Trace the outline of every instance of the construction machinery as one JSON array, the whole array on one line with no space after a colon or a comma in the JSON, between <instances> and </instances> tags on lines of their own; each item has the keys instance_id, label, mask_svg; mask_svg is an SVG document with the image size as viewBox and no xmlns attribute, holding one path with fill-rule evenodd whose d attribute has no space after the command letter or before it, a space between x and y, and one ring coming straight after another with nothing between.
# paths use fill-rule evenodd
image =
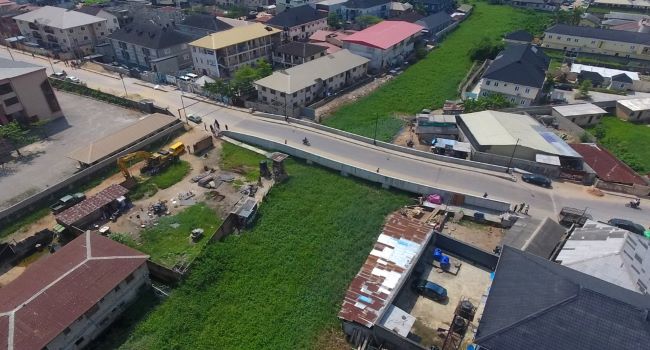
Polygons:
<instances>
[{"instance_id":1,"label":"construction machinery","mask_svg":"<svg viewBox=\"0 0 650 350\"><path fill-rule=\"evenodd\" d=\"M149 175L155 175L179 159L180 155L185 154L185 145L181 142L176 142L167 149L153 153L145 151L137 151L118 158L117 164L126 179L130 180L132 177L128 169L129 163L135 160L145 160L146 162L145 166L141 169L141 173Z\"/></svg>"}]
</instances>

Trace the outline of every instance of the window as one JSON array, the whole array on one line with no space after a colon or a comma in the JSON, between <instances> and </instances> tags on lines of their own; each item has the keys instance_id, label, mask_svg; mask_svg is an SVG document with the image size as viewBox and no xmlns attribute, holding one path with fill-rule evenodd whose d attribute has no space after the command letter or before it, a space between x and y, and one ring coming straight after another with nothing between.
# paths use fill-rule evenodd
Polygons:
<instances>
[{"instance_id":1,"label":"window","mask_svg":"<svg viewBox=\"0 0 650 350\"><path fill-rule=\"evenodd\" d=\"M521 100L520 103L522 105L526 104L525 103L525 100Z\"/></svg>"},{"instance_id":2,"label":"window","mask_svg":"<svg viewBox=\"0 0 650 350\"><path fill-rule=\"evenodd\" d=\"M514 90L517 91L519 91L519 86L516 86Z\"/></svg>"},{"instance_id":3,"label":"window","mask_svg":"<svg viewBox=\"0 0 650 350\"><path fill-rule=\"evenodd\" d=\"M553 38L552 35L548 35L548 38L551 39Z\"/></svg>"},{"instance_id":4,"label":"window","mask_svg":"<svg viewBox=\"0 0 650 350\"><path fill-rule=\"evenodd\" d=\"M499 86L499 84L500 83L496 82L494 84L495 87Z\"/></svg>"},{"instance_id":5,"label":"window","mask_svg":"<svg viewBox=\"0 0 650 350\"><path fill-rule=\"evenodd\" d=\"M15 104L19 103L19 101L17 97L12 97L4 101L4 103L7 107Z\"/></svg>"},{"instance_id":6,"label":"window","mask_svg":"<svg viewBox=\"0 0 650 350\"><path fill-rule=\"evenodd\" d=\"M0 95L2 95L7 94L13 92L13 90L10 83L7 83L0 85Z\"/></svg>"},{"instance_id":7,"label":"window","mask_svg":"<svg viewBox=\"0 0 650 350\"><path fill-rule=\"evenodd\" d=\"M84 36L84 40L88 40L88 36Z\"/></svg>"},{"instance_id":8,"label":"window","mask_svg":"<svg viewBox=\"0 0 650 350\"><path fill-rule=\"evenodd\" d=\"M143 46L142 51L145 56L150 56L150 50L148 48L144 48Z\"/></svg>"},{"instance_id":9,"label":"window","mask_svg":"<svg viewBox=\"0 0 650 350\"><path fill-rule=\"evenodd\" d=\"M643 261L643 259L637 254L635 254L634 258L640 263L644 262Z\"/></svg>"},{"instance_id":10,"label":"window","mask_svg":"<svg viewBox=\"0 0 650 350\"><path fill-rule=\"evenodd\" d=\"M577 44L578 40L577 38L573 40L575 41L573 42L576 42Z\"/></svg>"},{"instance_id":11,"label":"window","mask_svg":"<svg viewBox=\"0 0 650 350\"><path fill-rule=\"evenodd\" d=\"M69 33L73 33L75 31L73 29L69 29Z\"/></svg>"},{"instance_id":12,"label":"window","mask_svg":"<svg viewBox=\"0 0 650 350\"><path fill-rule=\"evenodd\" d=\"M80 29L83 31L85 31L85 26L81 26Z\"/></svg>"},{"instance_id":13,"label":"window","mask_svg":"<svg viewBox=\"0 0 650 350\"><path fill-rule=\"evenodd\" d=\"M118 292L121 288L118 284L114 289L115 292Z\"/></svg>"},{"instance_id":14,"label":"window","mask_svg":"<svg viewBox=\"0 0 650 350\"><path fill-rule=\"evenodd\" d=\"M267 97L266 96L262 96L262 101L267 102Z\"/></svg>"},{"instance_id":15,"label":"window","mask_svg":"<svg viewBox=\"0 0 650 350\"><path fill-rule=\"evenodd\" d=\"M131 280L132 282L134 278L133 274L131 274L125 278L125 280L127 284L131 282Z\"/></svg>"},{"instance_id":16,"label":"window","mask_svg":"<svg viewBox=\"0 0 650 350\"><path fill-rule=\"evenodd\" d=\"M529 93L530 92L530 88L526 88L525 91L525 93Z\"/></svg>"},{"instance_id":17,"label":"window","mask_svg":"<svg viewBox=\"0 0 650 350\"><path fill-rule=\"evenodd\" d=\"M593 40L592 39L591 44L595 44L596 42L597 41Z\"/></svg>"},{"instance_id":18,"label":"window","mask_svg":"<svg viewBox=\"0 0 650 350\"><path fill-rule=\"evenodd\" d=\"M72 330L68 327L67 327L63 330L63 334L66 335L70 333L71 331Z\"/></svg>"},{"instance_id":19,"label":"window","mask_svg":"<svg viewBox=\"0 0 650 350\"><path fill-rule=\"evenodd\" d=\"M263 87L262 85L261 90L265 92L266 92L266 87Z\"/></svg>"},{"instance_id":20,"label":"window","mask_svg":"<svg viewBox=\"0 0 650 350\"><path fill-rule=\"evenodd\" d=\"M633 45L629 48L631 49L635 49L635 46Z\"/></svg>"},{"instance_id":21,"label":"window","mask_svg":"<svg viewBox=\"0 0 650 350\"><path fill-rule=\"evenodd\" d=\"M287 95L283 92L281 92L280 95L281 97L285 97Z\"/></svg>"},{"instance_id":22,"label":"window","mask_svg":"<svg viewBox=\"0 0 650 350\"><path fill-rule=\"evenodd\" d=\"M124 42L119 42L118 44L121 49L126 50L127 50L127 44Z\"/></svg>"},{"instance_id":23,"label":"window","mask_svg":"<svg viewBox=\"0 0 650 350\"><path fill-rule=\"evenodd\" d=\"M104 32L100 32L100 35L103 36L106 34Z\"/></svg>"},{"instance_id":24,"label":"window","mask_svg":"<svg viewBox=\"0 0 650 350\"><path fill-rule=\"evenodd\" d=\"M293 95L293 97L297 97L297 92L294 92L296 93L293 93L292 97Z\"/></svg>"},{"instance_id":25,"label":"window","mask_svg":"<svg viewBox=\"0 0 650 350\"><path fill-rule=\"evenodd\" d=\"M561 36L557 36L556 40L557 39L560 40L561 38Z\"/></svg>"},{"instance_id":26,"label":"window","mask_svg":"<svg viewBox=\"0 0 650 350\"><path fill-rule=\"evenodd\" d=\"M487 79L485 83L487 87L488 86L489 86L491 82L488 80Z\"/></svg>"},{"instance_id":27,"label":"window","mask_svg":"<svg viewBox=\"0 0 650 350\"><path fill-rule=\"evenodd\" d=\"M571 41L571 38L568 37L566 41Z\"/></svg>"},{"instance_id":28,"label":"window","mask_svg":"<svg viewBox=\"0 0 650 350\"><path fill-rule=\"evenodd\" d=\"M82 342L83 344L84 338L85 337L83 337L79 338L76 342L75 340L75 345L77 345L77 346L81 344Z\"/></svg>"},{"instance_id":29,"label":"window","mask_svg":"<svg viewBox=\"0 0 650 350\"><path fill-rule=\"evenodd\" d=\"M99 309L99 306L95 304L84 314L87 317L89 317L96 313Z\"/></svg>"}]
</instances>

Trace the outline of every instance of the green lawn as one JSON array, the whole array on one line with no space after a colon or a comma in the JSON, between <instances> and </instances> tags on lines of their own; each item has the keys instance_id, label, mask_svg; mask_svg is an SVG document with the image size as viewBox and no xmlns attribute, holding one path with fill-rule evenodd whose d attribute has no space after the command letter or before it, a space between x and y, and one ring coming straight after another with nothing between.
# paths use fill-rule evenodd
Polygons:
<instances>
[{"instance_id":1,"label":"green lawn","mask_svg":"<svg viewBox=\"0 0 650 350\"><path fill-rule=\"evenodd\" d=\"M593 135L597 137L599 142L620 159L640 174L645 174L650 173L650 126L642 124L635 124L623 121L615 117L610 116L603 118L599 125L589 130Z\"/></svg>"},{"instance_id":2,"label":"green lawn","mask_svg":"<svg viewBox=\"0 0 650 350\"><path fill-rule=\"evenodd\" d=\"M343 177L337 173L288 160L287 167L290 178L272 189L261 208L255 227L240 236L232 235L220 242L208 245L186 281L135 330L121 349L313 349L320 336L340 326L336 316L346 289L368 254L379 233L386 215L410 201L405 194L382 190L378 186Z\"/></svg>"},{"instance_id":3,"label":"green lawn","mask_svg":"<svg viewBox=\"0 0 650 350\"><path fill-rule=\"evenodd\" d=\"M218 228L222 221L215 212L204 204L198 203L175 215L161 218L156 226L143 230L140 234L140 241L135 241L127 235L117 233L110 236L115 240L128 245L151 256L151 260L160 264L172 268L176 263L189 262L201 253L203 247L207 244L209 236ZM196 228L202 228L205 232L203 238L196 243L192 243L189 238L191 230Z\"/></svg>"},{"instance_id":4,"label":"green lawn","mask_svg":"<svg viewBox=\"0 0 650 350\"><path fill-rule=\"evenodd\" d=\"M257 181L260 175L259 168L259 162L266 158L259 154L232 144L227 142L223 142L221 151L220 166L221 169L238 173L243 175L247 181L253 182Z\"/></svg>"},{"instance_id":5,"label":"green lawn","mask_svg":"<svg viewBox=\"0 0 650 350\"><path fill-rule=\"evenodd\" d=\"M483 38L488 37L496 39L508 32L518 29L526 29L534 33L540 33L550 19L548 14L523 10L503 5L492 5L483 2L475 4L474 12L435 49L424 59L410 67L403 73L373 93L352 104L340 108L332 117L325 119L324 124L347 131L373 138L376 117L378 119L377 138L389 142L402 126L402 122L394 116L400 114L412 115L424 108L440 108L446 99L458 98L457 88L472 65L468 52Z\"/></svg>"},{"instance_id":6,"label":"green lawn","mask_svg":"<svg viewBox=\"0 0 650 350\"><path fill-rule=\"evenodd\" d=\"M154 195L159 189L165 189L170 187L182 180L186 176L190 173L191 167L189 163L185 161L178 161L166 168L162 172L140 181L135 187L130 190L129 197L132 200L137 200Z\"/></svg>"}]
</instances>

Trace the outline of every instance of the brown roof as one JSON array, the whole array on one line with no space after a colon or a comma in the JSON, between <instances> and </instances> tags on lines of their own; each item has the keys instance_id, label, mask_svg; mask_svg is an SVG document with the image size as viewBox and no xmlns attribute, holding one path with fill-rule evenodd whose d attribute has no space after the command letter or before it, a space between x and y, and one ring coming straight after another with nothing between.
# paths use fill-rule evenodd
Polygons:
<instances>
[{"instance_id":1,"label":"brown roof","mask_svg":"<svg viewBox=\"0 0 650 350\"><path fill-rule=\"evenodd\" d=\"M389 218L373 249L361 269L351 283L347 291L338 317L345 320L355 322L370 327L378 320L385 309L390 303L391 297L403 282L407 271L411 269L415 262L417 256L432 236L433 230L424 226L420 221L397 214L393 214Z\"/></svg>"},{"instance_id":2,"label":"brown roof","mask_svg":"<svg viewBox=\"0 0 650 350\"><path fill-rule=\"evenodd\" d=\"M112 184L98 193L67 209L60 213L55 215L56 221L63 225L73 225L78 221L102 208L116 199L128 193L128 190L120 185L116 184Z\"/></svg>"},{"instance_id":3,"label":"brown roof","mask_svg":"<svg viewBox=\"0 0 650 350\"><path fill-rule=\"evenodd\" d=\"M67 155L67 157L78 161L85 164L91 164L110 156L136 143L157 131L165 128L177 122L176 118L160 113L154 113L116 132L98 140L88 145L75 150Z\"/></svg>"},{"instance_id":4,"label":"brown roof","mask_svg":"<svg viewBox=\"0 0 650 350\"><path fill-rule=\"evenodd\" d=\"M89 232L81 235L54 254L39 260L31 265L15 280L0 290L0 348L27 349L42 349L65 329L86 312L123 280L146 262L147 256L137 251L104 237ZM8 344L11 340L13 347Z\"/></svg>"},{"instance_id":5,"label":"brown roof","mask_svg":"<svg viewBox=\"0 0 650 350\"><path fill-rule=\"evenodd\" d=\"M646 183L643 178L603 147L595 144L571 144L570 146L583 157L584 161L594 170L599 178L604 181L631 185L634 184L645 185Z\"/></svg>"}]
</instances>

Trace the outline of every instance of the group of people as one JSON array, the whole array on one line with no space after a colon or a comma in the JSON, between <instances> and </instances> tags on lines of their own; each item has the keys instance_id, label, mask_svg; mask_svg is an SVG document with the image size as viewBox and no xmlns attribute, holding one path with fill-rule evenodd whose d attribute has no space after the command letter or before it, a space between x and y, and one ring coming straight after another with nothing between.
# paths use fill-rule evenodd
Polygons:
<instances>
[{"instance_id":1,"label":"group of people","mask_svg":"<svg viewBox=\"0 0 650 350\"><path fill-rule=\"evenodd\" d=\"M514 212L518 213L522 213L528 216L529 204L525 203L520 203L522 204L515 204L513 211Z\"/></svg>"}]
</instances>

